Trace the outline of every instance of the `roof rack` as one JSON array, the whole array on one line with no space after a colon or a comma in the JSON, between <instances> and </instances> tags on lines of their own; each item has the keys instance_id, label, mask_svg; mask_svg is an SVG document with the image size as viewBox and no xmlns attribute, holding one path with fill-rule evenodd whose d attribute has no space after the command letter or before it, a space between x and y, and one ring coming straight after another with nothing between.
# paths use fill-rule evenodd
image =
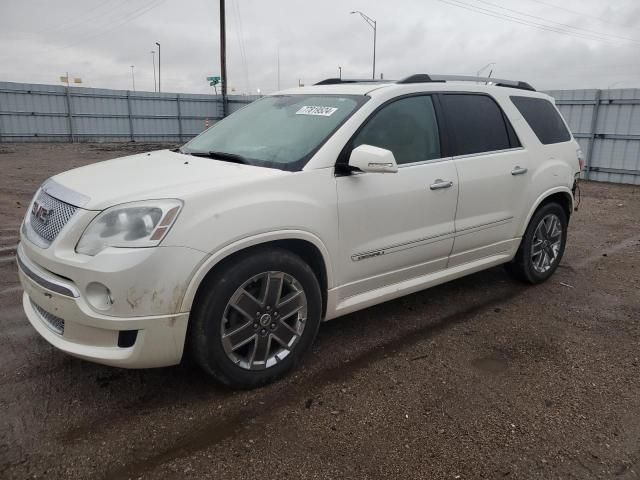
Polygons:
<instances>
[{"instance_id":1,"label":"roof rack","mask_svg":"<svg viewBox=\"0 0 640 480\"><path fill-rule=\"evenodd\" d=\"M449 81L464 81L480 83L490 83L496 86L512 88L531 91L537 91L529 84L522 81L517 81L487 77L468 76L458 75L441 75L415 74L398 81L377 79L352 79L328 78L314 84L315 85L354 84L352 83L394 83L403 84L426 83L443 83Z\"/></svg>"},{"instance_id":2,"label":"roof rack","mask_svg":"<svg viewBox=\"0 0 640 480\"><path fill-rule=\"evenodd\" d=\"M389 80L375 79L351 79L331 78L327 78L316 83L313 85L327 85L340 84L363 83L385 83L394 82Z\"/></svg>"},{"instance_id":3,"label":"roof rack","mask_svg":"<svg viewBox=\"0 0 640 480\"><path fill-rule=\"evenodd\" d=\"M454 75L439 75L415 74L396 82L400 84L425 83L455 81L462 81L490 83L497 86L521 89L523 90L536 91L531 85L525 82L485 77Z\"/></svg>"}]
</instances>

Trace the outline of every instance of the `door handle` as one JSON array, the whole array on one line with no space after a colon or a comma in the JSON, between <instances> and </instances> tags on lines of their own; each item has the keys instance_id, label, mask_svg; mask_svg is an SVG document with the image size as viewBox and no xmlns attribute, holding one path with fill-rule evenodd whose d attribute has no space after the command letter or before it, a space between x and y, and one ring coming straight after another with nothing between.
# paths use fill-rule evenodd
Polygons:
<instances>
[{"instance_id":1,"label":"door handle","mask_svg":"<svg viewBox=\"0 0 640 480\"><path fill-rule=\"evenodd\" d=\"M518 166L516 166L511 172L512 175L519 175L524 174L528 172L528 170L529 169Z\"/></svg>"},{"instance_id":2,"label":"door handle","mask_svg":"<svg viewBox=\"0 0 640 480\"><path fill-rule=\"evenodd\" d=\"M441 179L437 179L434 183L430 185L430 189L433 190L444 189L449 188L453 185L453 181L445 181Z\"/></svg>"}]
</instances>

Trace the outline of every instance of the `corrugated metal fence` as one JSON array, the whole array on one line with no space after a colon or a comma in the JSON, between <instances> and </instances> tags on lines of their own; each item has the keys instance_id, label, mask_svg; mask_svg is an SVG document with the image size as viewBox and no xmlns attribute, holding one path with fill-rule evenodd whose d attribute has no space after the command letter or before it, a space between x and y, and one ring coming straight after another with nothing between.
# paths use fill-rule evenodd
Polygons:
<instances>
[{"instance_id":1,"label":"corrugated metal fence","mask_svg":"<svg viewBox=\"0 0 640 480\"><path fill-rule=\"evenodd\" d=\"M31 84L0 82L0 141L6 142L43 141L83 142L106 141L177 142L186 141L204 130L206 120L213 123L222 117L222 105L220 95L161 93ZM231 113L259 97L229 96L229 109Z\"/></svg>"},{"instance_id":2,"label":"corrugated metal fence","mask_svg":"<svg viewBox=\"0 0 640 480\"><path fill-rule=\"evenodd\" d=\"M555 98L557 106L568 123L586 156L586 170L583 175L585 179L640 185L640 89L613 89L609 90L562 90L546 92Z\"/></svg>"},{"instance_id":3,"label":"corrugated metal fence","mask_svg":"<svg viewBox=\"0 0 640 480\"><path fill-rule=\"evenodd\" d=\"M204 130L206 119L211 124L222 117L221 97L212 95L143 92L0 82L0 141L63 141L70 142L111 141L184 142ZM640 89L615 89L611 90L560 90L547 92L555 98L559 108L587 157L587 169L584 175L587 179L640 185ZM253 96L229 96L229 110L232 112L259 97Z\"/></svg>"}]
</instances>

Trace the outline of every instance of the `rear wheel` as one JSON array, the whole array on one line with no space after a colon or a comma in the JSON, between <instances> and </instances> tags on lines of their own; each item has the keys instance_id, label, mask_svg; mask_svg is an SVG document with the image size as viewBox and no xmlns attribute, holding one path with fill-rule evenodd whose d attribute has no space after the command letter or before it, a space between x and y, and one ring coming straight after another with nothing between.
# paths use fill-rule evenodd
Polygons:
<instances>
[{"instance_id":1,"label":"rear wheel","mask_svg":"<svg viewBox=\"0 0 640 480\"><path fill-rule=\"evenodd\" d=\"M281 249L270 248L257 250L218 272L202 287L203 291L199 294L192 319L191 334L191 343L196 361L208 373L223 383L238 388L252 388L274 381L295 366L312 344L318 329L322 310L320 289L316 278L310 267L295 254Z\"/></svg>"},{"instance_id":2,"label":"rear wheel","mask_svg":"<svg viewBox=\"0 0 640 480\"><path fill-rule=\"evenodd\" d=\"M518 251L513 261L506 265L507 270L518 279L533 284L541 283L546 280L554 273L562 258L566 242L568 218L564 210L558 203L548 203L537 210L530 221Z\"/></svg>"}]
</instances>

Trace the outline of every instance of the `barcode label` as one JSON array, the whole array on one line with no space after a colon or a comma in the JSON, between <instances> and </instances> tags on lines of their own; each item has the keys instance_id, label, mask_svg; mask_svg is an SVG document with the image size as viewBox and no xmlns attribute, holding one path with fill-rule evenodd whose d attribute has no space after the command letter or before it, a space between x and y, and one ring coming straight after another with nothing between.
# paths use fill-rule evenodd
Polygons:
<instances>
[{"instance_id":1,"label":"barcode label","mask_svg":"<svg viewBox=\"0 0 640 480\"><path fill-rule=\"evenodd\" d=\"M295 113L298 115L328 116L331 116L338 109L334 107L320 106L303 106Z\"/></svg>"}]
</instances>

